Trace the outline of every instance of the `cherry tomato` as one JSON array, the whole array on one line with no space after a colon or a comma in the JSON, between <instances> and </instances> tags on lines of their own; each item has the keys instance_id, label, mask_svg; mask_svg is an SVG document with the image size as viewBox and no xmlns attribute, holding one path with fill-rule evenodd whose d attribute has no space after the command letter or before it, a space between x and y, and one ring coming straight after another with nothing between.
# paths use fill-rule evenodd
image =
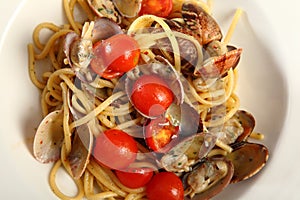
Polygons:
<instances>
[{"instance_id":1,"label":"cherry tomato","mask_svg":"<svg viewBox=\"0 0 300 200\"><path fill-rule=\"evenodd\" d=\"M140 55L140 51L138 43L131 37L125 34L117 34L105 40L98 42L94 45L94 52L95 58L91 62L91 67L93 71L102 77L110 79L121 76L124 73L130 70L136 66L139 60Z\"/></svg>"},{"instance_id":2,"label":"cherry tomato","mask_svg":"<svg viewBox=\"0 0 300 200\"><path fill-rule=\"evenodd\" d=\"M129 135L125 132L120 130L114 129L110 129L105 131L96 138L94 149L93 151L96 161L110 168L115 169L120 169L128 167L136 158L136 156L138 149L136 141Z\"/></svg>"},{"instance_id":3,"label":"cherry tomato","mask_svg":"<svg viewBox=\"0 0 300 200\"><path fill-rule=\"evenodd\" d=\"M173 101L174 97L172 92L167 85L164 80L159 77L155 75L144 75L135 81L133 86L131 98L133 104L139 111L148 116L158 116L165 112L170 105Z\"/></svg>"},{"instance_id":4,"label":"cherry tomato","mask_svg":"<svg viewBox=\"0 0 300 200\"><path fill-rule=\"evenodd\" d=\"M151 179L153 175L153 169L149 168L128 168L128 169L120 171L118 170L115 171L116 175L122 184L130 188L137 188L145 186Z\"/></svg>"},{"instance_id":5,"label":"cherry tomato","mask_svg":"<svg viewBox=\"0 0 300 200\"><path fill-rule=\"evenodd\" d=\"M156 200L160 199L167 200L183 200L184 198L184 191L182 182L178 176L171 172L161 172L157 174L156 174L147 185L146 188L146 193L149 200Z\"/></svg>"},{"instance_id":6,"label":"cherry tomato","mask_svg":"<svg viewBox=\"0 0 300 200\"><path fill-rule=\"evenodd\" d=\"M172 143L176 142L177 134L179 130L178 126L176 127L170 124L167 119L160 117L150 121L150 122L146 127L146 132L145 136L146 138L146 142L149 148L157 152L159 152L163 153L167 151L173 146Z\"/></svg>"},{"instance_id":7,"label":"cherry tomato","mask_svg":"<svg viewBox=\"0 0 300 200\"><path fill-rule=\"evenodd\" d=\"M173 3L172 0L142 0L141 9L138 15L149 14L155 15L161 17L167 17L170 13L171 12L173 7Z\"/></svg>"}]
</instances>

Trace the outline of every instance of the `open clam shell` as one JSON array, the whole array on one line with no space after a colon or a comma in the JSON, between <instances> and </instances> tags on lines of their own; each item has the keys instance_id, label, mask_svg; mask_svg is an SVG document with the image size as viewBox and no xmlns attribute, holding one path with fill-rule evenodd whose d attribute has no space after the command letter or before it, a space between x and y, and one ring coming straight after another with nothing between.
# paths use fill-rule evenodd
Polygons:
<instances>
[{"instance_id":1,"label":"open clam shell","mask_svg":"<svg viewBox=\"0 0 300 200\"><path fill-rule=\"evenodd\" d=\"M221 30L219 26L213 17L212 17L198 4L194 2L188 1L182 4L182 14L183 18L186 23L189 30L190 34L197 38L201 45L205 45L215 40L221 40L222 38L222 34Z\"/></svg>"},{"instance_id":2,"label":"open clam shell","mask_svg":"<svg viewBox=\"0 0 300 200\"><path fill-rule=\"evenodd\" d=\"M77 179L81 177L85 170L89 162L93 144L93 135L88 125L83 125L81 126L76 128L75 136L72 145L72 149L67 158L70 164L71 170L74 178Z\"/></svg>"},{"instance_id":3,"label":"open clam shell","mask_svg":"<svg viewBox=\"0 0 300 200\"><path fill-rule=\"evenodd\" d=\"M202 122L201 122L199 113L190 105L185 102L184 101L181 105L173 104L166 110L165 116L170 122L173 126L178 126L179 128L179 133L181 137L187 137L199 132L203 132L203 127Z\"/></svg>"},{"instance_id":4,"label":"open clam shell","mask_svg":"<svg viewBox=\"0 0 300 200\"><path fill-rule=\"evenodd\" d=\"M124 33L120 26L116 23L108 18L101 17L103 18L98 18L95 20L92 37L92 41L95 42L107 39L112 36L117 34L121 34Z\"/></svg>"},{"instance_id":5,"label":"open clam shell","mask_svg":"<svg viewBox=\"0 0 300 200\"><path fill-rule=\"evenodd\" d=\"M263 145L261 144L242 142L243 143L238 143L233 146L233 151L229 154L226 157L233 163L234 167L234 174L231 183L235 183L249 178L253 176L259 172L265 165L268 159L269 155L268 149Z\"/></svg>"},{"instance_id":6,"label":"open clam shell","mask_svg":"<svg viewBox=\"0 0 300 200\"><path fill-rule=\"evenodd\" d=\"M84 82L91 82L97 76L94 72L88 69L90 62L93 58L94 54L93 49L93 44L99 41L104 40L114 35L123 33L123 32L120 26L111 20L107 18L99 18L94 21L93 26L92 32L90 36L81 36L81 37L74 32L70 32L65 35L63 42L63 51L66 57L66 59L71 68L75 71L77 78Z\"/></svg>"},{"instance_id":7,"label":"open clam shell","mask_svg":"<svg viewBox=\"0 0 300 200\"><path fill-rule=\"evenodd\" d=\"M250 113L246 111L242 110L238 110L236 114L243 128L244 129L242 134L237 138L236 142L246 141L254 129L255 125L255 120L254 116Z\"/></svg>"},{"instance_id":8,"label":"open clam shell","mask_svg":"<svg viewBox=\"0 0 300 200\"><path fill-rule=\"evenodd\" d=\"M228 52L222 55L211 57L207 59L203 62L202 66L198 67L198 65L195 69L194 74L197 77L201 77L204 79L209 79L221 77L227 73L230 69L234 69L238 64L239 63L242 50L240 47L239 49L235 49Z\"/></svg>"},{"instance_id":9,"label":"open clam shell","mask_svg":"<svg viewBox=\"0 0 300 200\"><path fill-rule=\"evenodd\" d=\"M64 136L63 125L63 110L57 110L48 114L41 122L36 132L33 144L33 152L35 157L39 162L46 163L53 162L59 159L61 150L61 148Z\"/></svg>"},{"instance_id":10,"label":"open clam shell","mask_svg":"<svg viewBox=\"0 0 300 200\"><path fill-rule=\"evenodd\" d=\"M72 148L67 158L70 165L72 174L75 179L77 179L81 177L85 170L90 160L91 152L92 154L93 141L94 141L92 129L91 127L97 125L96 122L96 118L94 121L90 121L89 123L76 127L74 134L74 138L72 142ZM67 95L67 101L68 107L71 113L74 120L76 120L80 119L83 115L82 113L78 111L75 107L74 108L71 101L72 97L72 93L71 90L68 90Z\"/></svg>"},{"instance_id":11,"label":"open clam shell","mask_svg":"<svg viewBox=\"0 0 300 200\"><path fill-rule=\"evenodd\" d=\"M215 145L216 138L208 134L200 133L194 135L187 138L186 138L177 144L166 153L163 155L160 161L161 166L167 171L178 172L190 171L191 167L192 166L197 162L206 156L208 153Z\"/></svg>"},{"instance_id":12,"label":"open clam shell","mask_svg":"<svg viewBox=\"0 0 300 200\"><path fill-rule=\"evenodd\" d=\"M188 194L191 198L193 197L196 199L206 200L210 199L222 191L226 187L228 186L233 175L234 171L234 166L230 161L223 157L217 158L211 158L205 161L200 163L190 172L184 175L184 183L186 190L190 194ZM185 199L191 199L186 197Z\"/></svg>"},{"instance_id":13,"label":"open clam shell","mask_svg":"<svg viewBox=\"0 0 300 200\"><path fill-rule=\"evenodd\" d=\"M213 127L207 129L212 133L218 135L218 139L224 143L227 144L232 144L236 142L246 141L249 136L252 132L254 128L255 124L255 120L253 116L250 113L243 110L238 110L230 119L223 124L219 126Z\"/></svg>"},{"instance_id":14,"label":"open clam shell","mask_svg":"<svg viewBox=\"0 0 300 200\"><path fill-rule=\"evenodd\" d=\"M114 3L113 4L112 0L87 0L87 2L89 6L94 12L97 16L101 17L105 17L110 19L119 24L120 22L121 24L121 16L117 10Z\"/></svg>"},{"instance_id":15,"label":"open clam shell","mask_svg":"<svg viewBox=\"0 0 300 200\"><path fill-rule=\"evenodd\" d=\"M63 46L63 50L67 60L70 66L73 67L72 54L71 56L72 52L72 47L74 43L79 41L80 39L79 35L78 35L74 32L69 32L71 33L67 33L64 38Z\"/></svg>"},{"instance_id":16,"label":"open clam shell","mask_svg":"<svg viewBox=\"0 0 300 200\"><path fill-rule=\"evenodd\" d=\"M141 8L141 0L112 0L115 6L122 16L130 18L137 16Z\"/></svg>"},{"instance_id":17,"label":"open clam shell","mask_svg":"<svg viewBox=\"0 0 300 200\"><path fill-rule=\"evenodd\" d=\"M88 46L82 45L88 40L84 40L74 32L70 32L65 35L63 46L63 51L66 57L66 59L71 68L73 69L75 73L77 78L78 78L82 81L87 82L91 81L91 75L90 71L88 76L86 70L82 70L82 69L86 69L89 64L90 60L92 57L92 45L91 41L87 42L90 44ZM80 55L84 55L82 54L86 55L86 60L82 62L81 60L80 62Z\"/></svg>"}]
</instances>

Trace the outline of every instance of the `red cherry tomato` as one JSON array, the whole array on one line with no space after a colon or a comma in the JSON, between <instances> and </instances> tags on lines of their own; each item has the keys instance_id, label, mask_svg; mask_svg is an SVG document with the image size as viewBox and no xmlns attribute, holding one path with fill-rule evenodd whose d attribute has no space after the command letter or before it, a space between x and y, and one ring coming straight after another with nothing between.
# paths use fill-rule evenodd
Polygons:
<instances>
[{"instance_id":1,"label":"red cherry tomato","mask_svg":"<svg viewBox=\"0 0 300 200\"><path fill-rule=\"evenodd\" d=\"M110 79L121 76L124 73L130 70L136 66L139 60L140 55L140 51L138 43L131 37L125 34L117 34L107 39L97 43L94 46L94 52L95 58L91 62L91 67L93 71L102 77Z\"/></svg>"},{"instance_id":2,"label":"red cherry tomato","mask_svg":"<svg viewBox=\"0 0 300 200\"><path fill-rule=\"evenodd\" d=\"M131 98L133 104L139 111L148 116L158 116L165 112L170 105L173 101L174 97L172 91L168 87L164 80L159 77L155 75L144 75L137 79L133 86Z\"/></svg>"},{"instance_id":3,"label":"red cherry tomato","mask_svg":"<svg viewBox=\"0 0 300 200\"><path fill-rule=\"evenodd\" d=\"M128 169L120 171L118 170L115 171L116 175L122 184L130 188L137 188L145 186L151 179L153 175L153 169L149 168L128 168Z\"/></svg>"},{"instance_id":4,"label":"red cherry tomato","mask_svg":"<svg viewBox=\"0 0 300 200\"><path fill-rule=\"evenodd\" d=\"M96 139L93 154L97 162L102 164L110 168L115 169L120 169L128 167L136 158L136 156L138 149L136 142L131 136L124 132L120 130L112 129L107 130L103 132L105 133L99 135Z\"/></svg>"},{"instance_id":5,"label":"red cherry tomato","mask_svg":"<svg viewBox=\"0 0 300 200\"><path fill-rule=\"evenodd\" d=\"M161 17L167 17L170 13L171 12L173 7L173 3L172 0L142 0L141 9L138 15L149 14L155 15Z\"/></svg>"},{"instance_id":6,"label":"red cherry tomato","mask_svg":"<svg viewBox=\"0 0 300 200\"><path fill-rule=\"evenodd\" d=\"M183 200L184 198L184 191L182 182L178 176L171 172L162 172L157 174L156 174L147 185L146 188L146 193L149 200L156 200L160 199L167 200Z\"/></svg>"},{"instance_id":7,"label":"red cherry tomato","mask_svg":"<svg viewBox=\"0 0 300 200\"><path fill-rule=\"evenodd\" d=\"M146 142L149 148L157 152L159 152L163 153L167 151L173 146L171 142L176 142L177 135L180 127L176 127L170 124L167 119L161 117L151 120L150 122L146 127L146 132L145 136L146 138Z\"/></svg>"}]
</instances>

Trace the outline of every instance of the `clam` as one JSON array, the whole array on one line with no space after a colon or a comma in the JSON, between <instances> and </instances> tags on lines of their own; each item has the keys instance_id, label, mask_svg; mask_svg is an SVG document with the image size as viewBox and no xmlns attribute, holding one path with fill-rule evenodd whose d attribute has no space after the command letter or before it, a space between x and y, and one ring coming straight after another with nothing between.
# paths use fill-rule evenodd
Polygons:
<instances>
[{"instance_id":1,"label":"clam","mask_svg":"<svg viewBox=\"0 0 300 200\"><path fill-rule=\"evenodd\" d=\"M190 171L192 166L206 156L211 149L215 146L216 141L215 137L207 133L199 133L184 139L173 147L166 153L162 157L160 161L161 166L167 171L178 172L186 172Z\"/></svg>"},{"instance_id":2,"label":"clam","mask_svg":"<svg viewBox=\"0 0 300 200\"><path fill-rule=\"evenodd\" d=\"M76 179L80 178L81 176L84 172L88 163L89 163L90 157L92 151L93 141L93 135L89 126L85 124L86 125L80 125L82 126L76 128L74 139L72 143L72 148L67 158L70 164L71 169L73 177Z\"/></svg>"},{"instance_id":3,"label":"clam","mask_svg":"<svg viewBox=\"0 0 300 200\"><path fill-rule=\"evenodd\" d=\"M180 37L176 37L179 49L181 61L181 71L184 72L189 72L189 69L197 65L197 63L201 63L203 58L201 45L197 46L196 46L194 42L190 39L193 37L186 37L184 38ZM164 57L168 59L169 62L173 64L175 63L174 58L174 54L172 45L169 39L167 38L163 38L156 40L156 43L154 47L152 47L153 51L159 55L163 55ZM171 29L174 29L174 33L176 33L175 30L176 32L177 27L182 25L178 24L175 20L165 20L165 22L169 25ZM154 29L152 32L153 34L158 33L164 31L160 29Z\"/></svg>"},{"instance_id":4,"label":"clam","mask_svg":"<svg viewBox=\"0 0 300 200\"><path fill-rule=\"evenodd\" d=\"M117 34L121 34L124 33L120 26L113 21L108 18L103 18L97 18L95 21L93 30L92 39L93 43L99 41L107 39L112 36Z\"/></svg>"},{"instance_id":5,"label":"clam","mask_svg":"<svg viewBox=\"0 0 300 200\"><path fill-rule=\"evenodd\" d=\"M141 1L143 0L113 0L113 2L115 6L122 16L130 18L137 16L141 8Z\"/></svg>"},{"instance_id":6,"label":"clam","mask_svg":"<svg viewBox=\"0 0 300 200\"><path fill-rule=\"evenodd\" d=\"M114 35L118 34L123 33L122 29L116 23L109 19L105 18L99 18L89 23L85 23L82 32L81 37L74 32L70 32L67 34L65 36L63 44L63 51L66 57L66 63L70 65L71 68L75 71L76 75L80 80L86 82L92 82L96 74L88 68L90 63L94 56L93 47L94 43L108 38Z\"/></svg>"},{"instance_id":7,"label":"clam","mask_svg":"<svg viewBox=\"0 0 300 200\"><path fill-rule=\"evenodd\" d=\"M249 178L253 176L259 172L265 165L268 159L269 155L268 149L263 145L262 144L250 143L246 142L242 142L240 143L236 143L233 147L233 151L229 154L226 157L233 163L234 167L234 174L232 178L231 183L235 183Z\"/></svg>"},{"instance_id":8,"label":"clam","mask_svg":"<svg viewBox=\"0 0 300 200\"><path fill-rule=\"evenodd\" d=\"M90 121L88 124L84 124L78 127L76 127L74 134L74 138L72 142L72 147L70 152L67 158L69 162L71 169L72 174L75 179L77 179L81 177L85 170L88 163L89 163L93 145L93 135L91 126L94 124ZM72 96L70 90L68 90L67 97L67 102L68 106L73 118L77 120L83 116L83 114L76 110L72 105L71 100Z\"/></svg>"},{"instance_id":9,"label":"clam","mask_svg":"<svg viewBox=\"0 0 300 200\"><path fill-rule=\"evenodd\" d=\"M179 133L181 137L187 137L192 135L193 134L204 131L203 130L203 126L201 122L199 113L189 104L185 102L184 101L181 105L173 104L166 110L165 116L168 120L173 126L178 126L179 128Z\"/></svg>"},{"instance_id":10,"label":"clam","mask_svg":"<svg viewBox=\"0 0 300 200\"><path fill-rule=\"evenodd\" d=\"M183 31L195 37L200 43L203 46L215 40L220 40L222 39L222 35L221 30L219 26L215 20L198 4L193 2L186 2L182 4L182 15L184 22L185 20L186 27Z\"/></svg>"},{"instance_id":11,"label":"clam","mask_svg":"<svg viewBox=\"0 0 300 200\"><path fill-rule=\"evenodd\" d=\"M227 186L228 186L233 175L234 168L231 162L222 157L218 158L212 158L208 159L203 162L199 163L192 171L184 175L184 182L186 194L191 198L195 197L195 199L207 200L211 198L219 193Z\"/></svg>"},{"instance_id":12,"label":"clam","mask_svg":"<svg viewBox=\"0 0 300 200\"><path fill-rule=\"evenodd\" d=\"M205 60L204 61L202 65L195 68L194 75L197 77L201 77L204 79L209 79L221 77L226 74L229 70L235 68L239 62L242 51L241 47L240 49L235 49L225 53L225 54L217 56L211 57Z\"/></svg>"},{"instance_id":13,"label":"clam","mask_svg":"<svg viewBox=\"0 0 300 200\"><path fill-rule=\"evenodd\" d=\"M108 18L115 22L119 24L121 23L121 16L118 12L112 0L87 0L87 2L89 6L94 12L97 16L102 17L100 18L104 17Z\"/></svg>"},{"instance_id":14,"label":"clam","mask_svg":"<svg viewBox=\"0 0 300 200\"><path fill-rule=\"evenodd\" d=\"M243 128L243 131L241 135L237 138L236 142L246 141L247 140L254 129L255 125L255 120L254 116L250 113L246 111L242 110L240 110L234 115L236 115Z\"/></svg>"},{"instance_id":15,"label":"clam","mask_svg":"<svg viewBox=\"0 0 300 200\"><path fill-rule=\"evenodd\" d=\"M93 45L91 40L89 39L84 39L79 36L74 32L69 32L71 33L66 34L64 41L63 47L65 56L66 56L65 63L70 65L70 66L74 71L76 75L80 80L85 81L92 81L92 76L89 71L88 68L90 62L93 57Z\"/></svg>"},{"instance_id":16,"label":"clam","mask_svg":"<svg viewBox=\"0 0 300 200\"><path fill-rule=\"evenodd\" d=\"M216 127L208 128L209 132L213 134L217 134L219 140L226 144L234 144L232 143L243 141L247 139L253 130L255 125L255 120L253 116L250 113L243 110L238 110L231 118L222 125Z\"/></svg>"},{"instance_id":17,"label":"clam","mask_svg":"<svg viewBox=\"0 0 300 200\"><path fill-rule=\"evenodd\" d=\"M210 57L219 56L224 54L228 52L229 51L234 50L230 47L232 46L229 46L222 42L218 40L213 40L215 41L211 41L207 46L206 45L205 52L209 58Z\"/></svg>"},{"instance_id":18,"label":"clam","mask_svg":"<svg viewBox=\"0 0 300 200\"><path fill-rule=\"evenodd\" d=\"M61 150L61 148L64 136L63 123L63 110L57 110L50 113L43 119L39 125L34 138L33 147L33 152L35 157L39 162L46 163L53 162L59 159Z\"/></svg>"},{"instance_id":19,"label":"clam","mask_svg":"<svg viewBox=\"0 0 300 200\"><path fill-rule=\"evenodd\" d=\"M78 41L80 38L75 32L71 32L67 34L66 33L63 43L63 47L64 53L68 62L68 63L72 68L73 66L73 60L78 59L79 58L76 58L74 59L72 53L75 50L72 50L72 47L74 47L73 43L78 43ZM78 53L75 53L75 56L77 57L76 54Z\"/></svg>"},{"instance_id":20,"label":"clam","mask_svg":"<svg viewBox=\"0 0 300 200\"><path fill-rule=\"evenodd\" d=\"M194 75L197 77L202 77L202 79L209 79L222 77L227 75L227 72L231 69L235 69L239 63L242 51L242 49L229 45L226 44L217 40L213 40L215 41L212 41L205 47L204 58L202 65L198 65L194 70Z\"/></svg>"}]
</instances>

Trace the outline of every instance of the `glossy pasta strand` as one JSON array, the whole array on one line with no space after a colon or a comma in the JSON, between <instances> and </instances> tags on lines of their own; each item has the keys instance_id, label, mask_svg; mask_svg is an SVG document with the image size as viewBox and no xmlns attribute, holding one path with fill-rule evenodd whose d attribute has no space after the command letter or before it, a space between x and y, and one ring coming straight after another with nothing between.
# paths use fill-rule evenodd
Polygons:
<instances>
[{"instance_id":1,"label":"glossy pasta strand","mask_svg":"<svg viewBox=\"0 0 300 200\"><path fill-rule=\"evenodd\" d=\"M56 176L58 171L61 167L62 166L62 162L63 161L60 160L56 161L51 170L50 173L49 179L49 183L53 192L57 195L56 196L63 200L80 200L83 198L84 194L83 185L81 181L82 180L74 180L78 188L78 193L74 196L68 196L63 193L59 188L56 182Z\"/></svg>"}]
</instances>

